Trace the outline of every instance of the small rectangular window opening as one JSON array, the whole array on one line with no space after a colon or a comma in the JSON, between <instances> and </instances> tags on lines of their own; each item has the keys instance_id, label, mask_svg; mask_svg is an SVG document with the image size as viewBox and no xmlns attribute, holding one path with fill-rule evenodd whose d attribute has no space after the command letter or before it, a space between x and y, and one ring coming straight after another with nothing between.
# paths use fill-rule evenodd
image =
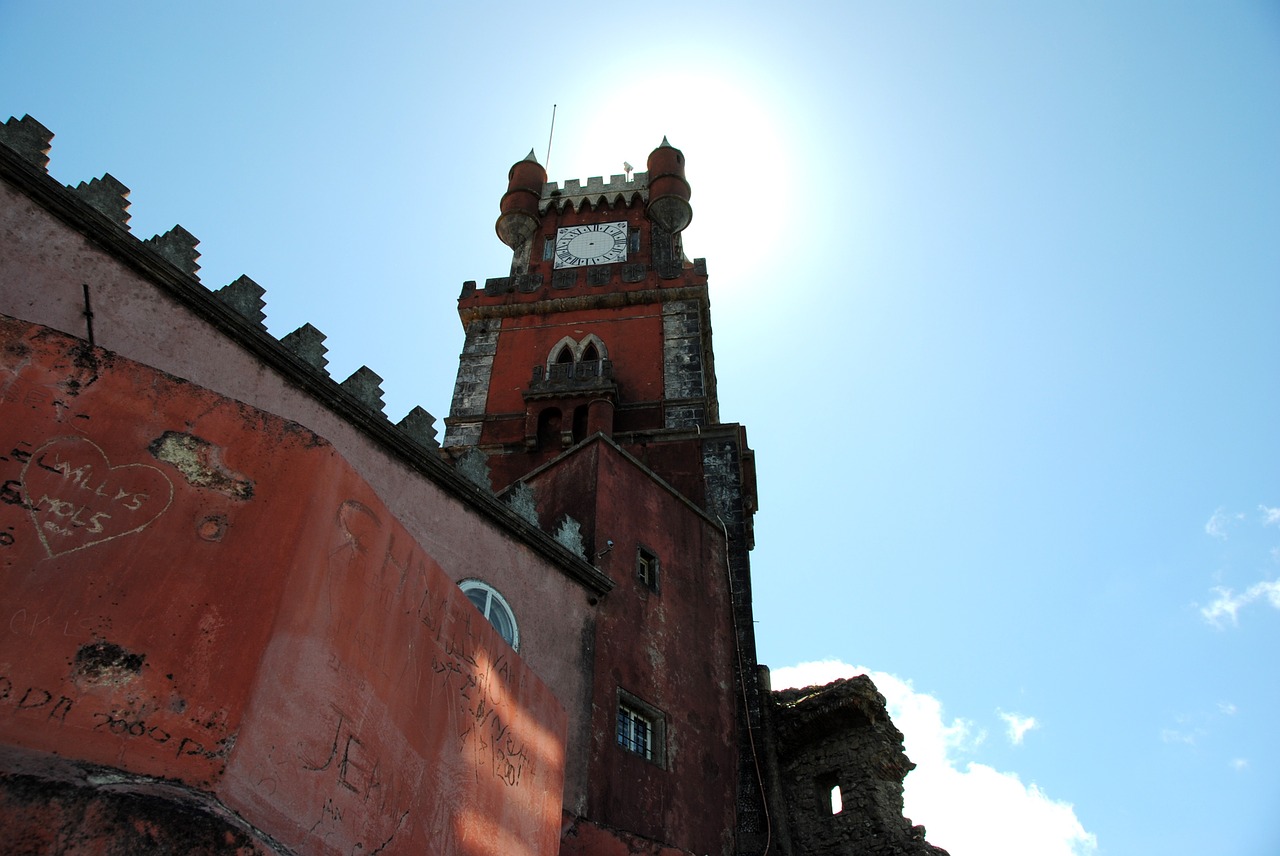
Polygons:
<instances>
[{"instance_id":1,"label":"small rectangular window opening","mask_svg":"<svg viewBox=\"0 0 1280 856\"><path fill-rule=\"evenodd\" d=\"M547 237L544 242L544 247L542 256L543 260L552 260L554 253L554 239L550 237Z\"/></svg>"},{"instance_id":2,"label":"small rectangular window opening","mask_svg":"<svg viewBox=\"0 0 1280 856\"><path fill-rule=\"evenodd\" d=\"M838 772L833 771L820 776L815 780L817 803L820 813L832 816L839 815L843 810L843 797L839 782Z\"/></svg>"},{"instance_id":3,"label":"small rectangular window opening","mask_svg":"<svg viewBox=\"0 0 1280 856\"><path fill-rule=\"evenodd\" d=\"M623 749L665 767L665 748L666 744L665 719L661 712L619 688L616 724L616 742Z\"/></svg>"},{"instance_id":4,"label":"small rectangular window opening","mask_svg":"<svg viewBox=\"0 0 1280 856\"><path fill-rule=\"evenodd\" d=\"M638 228L634 228L630 231L629 238L629 252L633 254L640 252L640 231Z\"/></svg>"},{"instance_id":5,"label":"small rectangular window opening","mask_svg":"<svg viewBox=\"0 0 1280 856\"><path fill-rule=\"evenodd\" d=\"M617 742L624 748L651 760L653 745L653 723L642 713L624 704L619 706L617 720Z\"/></svg>"},{"instance_id":6,"label":"small rectangular window opening","mask_svg":"<svg viewBox=\"0 0 1280 856\"><path fill-rule=\"evenodd\" d=\"M659 563L655 554L644 547L638 547L637 554L636 575L641 584L653 591L657 591L659 586Z\"/></svg>"}]
</instances>

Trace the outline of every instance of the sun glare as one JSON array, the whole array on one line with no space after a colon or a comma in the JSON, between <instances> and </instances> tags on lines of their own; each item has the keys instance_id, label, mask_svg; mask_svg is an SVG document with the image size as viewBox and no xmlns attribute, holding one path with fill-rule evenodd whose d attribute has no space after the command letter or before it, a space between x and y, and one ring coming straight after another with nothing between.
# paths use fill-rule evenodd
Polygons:
<instances>
[{"instance_id":1,"label":"sun glare","mask_svg":"<svg viewBox=\"0 0 1280 856\"><path fill-rule=\"evenodd\" d=\"M784 227L744 230L744 211L776 201L784 184L795 180L794 145L784 138L787 126L781 104L772 102L767 90L754 86L749 77L736 77L731 71L706 70L666 74L646 74L621 85L601 85L592 97L558 105L548 173L551 181L622 174L624 161L644 171L646 157L665 138L686 154L694 217L684 237L688 256L708 258L717 281L729 277L739 280L777 249ZM601 153L616 157L615 162L600 161Z\"/></svg>"}]
</instances>

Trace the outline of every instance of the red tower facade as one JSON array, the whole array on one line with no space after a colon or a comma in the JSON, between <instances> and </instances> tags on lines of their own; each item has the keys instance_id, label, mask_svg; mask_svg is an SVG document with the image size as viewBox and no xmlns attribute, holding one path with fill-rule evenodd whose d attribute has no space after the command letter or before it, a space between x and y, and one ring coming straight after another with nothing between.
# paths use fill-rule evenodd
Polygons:
<instances>
[{"instance_id":1,"label":"red tower facade","mask_svg":"<svg viewBox=\"0 0 1280 856\"><path fill-rule=\"evenodd\" d=\"M664 140L648 157L648 172L552 184L532 155L512 166L495 231L514 252L509 275L464 285L458 308L466 336L443 449L458 458L482 452L493 490L531 494L539 524L567 539L616 584L598 606L590 655L582 664L591 674L591 705L578 725L570 703L566 811L589 824L632 832L660 844L694 852L751 852L763 825L760 778L752 749L759 712L748 560L755 502L754 460L742 426L719 421L705 261L686 259L680 234L693 217L683 154ZM585 799L574 794L574 734L584 743ZM629 734L637 719L655 744L637 752ZM528 588L495 568L490 583L498 590ZM540 610L519 595L509 604L519 624L521 610ZM686 797L702 807L694 814L675 807Z\"/></svg>"}]
</instances>

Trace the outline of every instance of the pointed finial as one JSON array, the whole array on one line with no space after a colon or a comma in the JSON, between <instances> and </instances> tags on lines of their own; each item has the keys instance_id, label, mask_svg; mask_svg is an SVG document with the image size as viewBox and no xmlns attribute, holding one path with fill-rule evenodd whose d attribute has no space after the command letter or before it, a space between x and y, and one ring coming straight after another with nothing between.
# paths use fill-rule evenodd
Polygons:
<instances>
[{"instance_id":1,"label":"pointed finial","mask_svg":"<svg viewBox=\"0 0 1280 856\"><path fill-rule=\"evenodd\" d=\"M538 162L536 158L535 153L532 147L529 153L521 162L531 162L537 164Z\"/></svg>"},{"instance_id":2,"label":"pointed finial","mask_svg":"<svg viewBox=\"0 0 1280 856\"><path fill-rule=\"evenodd\" d=\"M668 140L666 136L664 135L662 142L658 148L667 147L672 147Z\"/></svg>"}]
</instances>

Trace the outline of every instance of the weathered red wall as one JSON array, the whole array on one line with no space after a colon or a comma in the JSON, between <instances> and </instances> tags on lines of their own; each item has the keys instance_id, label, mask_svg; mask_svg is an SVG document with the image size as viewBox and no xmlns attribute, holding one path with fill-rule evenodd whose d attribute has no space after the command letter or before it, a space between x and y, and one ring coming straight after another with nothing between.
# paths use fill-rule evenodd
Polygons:
<instances>
[{"instance_id":1,"label":"weathered red wall","mask_svg":"<svg viewBox=\"0 0 1280 856\"><path fill-rule=\"evenodd\" d=\"M5 581L0 601L0 743L25 753L24 773L43 755L53 771L69 759L122 771L127 782L155 781L211 796L287 847L308 852L556 853L558 845L566 716L552 694L478 615L431 555L418 546L369 486L326 441L294 424L45 328L4 319L0 329L0 555Z\"/></svg>"},{"instance_id":2,"label":"weathered red wall","mask_svg":"<svg viewBox=\"0 0 1280 856\"><path fill-rule=\"evenodd\" d=\"M528 388L533 367L547 364L552 348L565 336L579 342L592 333L603 341L613 362L614 380L624 392L626 402L655 402L662 398L663 384L662 361L662 307L656 303L642 310L632 307L563 312L553 316L529 315L504 319L490 383L488 413L524 412L525 406L521 392ZM505 442L522 440L522 433L517 436Z\"/></svg>"},{"instance_id":3,"label":"weathered red wall","mask_svg":"<svg viewBox=\"0 0 1280 856\"><path fill-rule=\"evenodd\" d=\"M593 783L586 816L603 824L698 853L731 853L737 766L733 634L724 560L724 541L720 528L607 440L596 438L530 480L548 517L569 514L584 524L584 541L599 565L616 583L602 602L597 623L590 778ZM661 765L621 748L614 739L619 688L664 713L667 725L666 760ZM659 591L651 591L636 579L636 554L642 545L660 560ZM594 490L580 491L579 485L594 485Z\"/></svg>"},{"instance_id":4,"label":"weathered red wall","mask_svg":"<svg viewBox=\"0 0 1280 856\"><path fill-rule=\"evenodd\" d=\"M84 285L92 296L97 344L118 354L190 380L209 389L299 423L324 436L369 484L413 539L427 549L452 581L478 577L500 587L521 621L521 657L549 685L568 712L571 734L586 736L589 728L590 665L583 641L593 635L593 604L584 588L512 534L454 498L276 371L127 262L113 245L99 245L6 181L0 181L0 312L84 337ZM571 754L565 773L565 804L580 807L586 800L586 752ZM124 243L135 240L122 232Z\"/></svg>"}]
</instances>

